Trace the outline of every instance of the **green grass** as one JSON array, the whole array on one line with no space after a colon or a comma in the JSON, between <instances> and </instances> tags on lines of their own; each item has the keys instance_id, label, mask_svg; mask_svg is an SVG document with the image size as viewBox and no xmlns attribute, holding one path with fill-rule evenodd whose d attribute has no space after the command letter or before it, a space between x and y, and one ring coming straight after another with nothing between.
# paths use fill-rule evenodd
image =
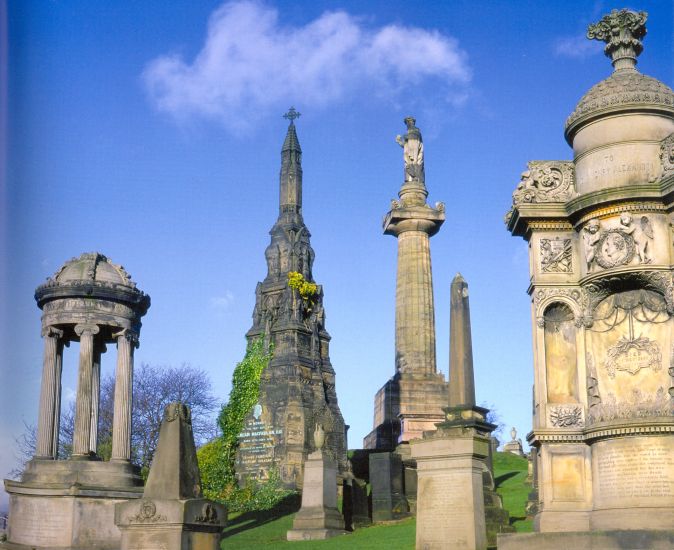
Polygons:
<instances>
[{"instance_id":1,"label":"green grass","mask_svg":"<svg viewBox=\"0 0 674 550\"><path fill-rule=\"evenodd\" d=\"M239 550L293 546L303 550L318 549L350 549L359 548L390 550L390 549L411 550L415 548L416 523L414 518L357 529L351 534L322 541L286 542L286 532L292 528L292 522L299 505L298 498L292 498L271 510L230 515L222 543L222 549L235 548ZM504 506L510 513L512 525L520 532L532 531L531 521L525 518L525 508L530 486L525 482L527 474L527 460L508 453L497 453L494 460L495 476L498 492L503 498Z\"/></svg>"},{"instance_id":2,"label":"green grass","mask_svg":"<svg viewBox=\"0 0 674 550\"><path fill-rule=\"evenodd\" d=\"M525 509L529 492L531 491L531 485L526 482L528 463L527 458L522 458L510 453L504 453L498 452L494 457L494 475L498 494L503 498L503 506L510 513L511 524L519 532L531 532L533 528L532 520L526 518Z\"/></svg>"}]
</instances>

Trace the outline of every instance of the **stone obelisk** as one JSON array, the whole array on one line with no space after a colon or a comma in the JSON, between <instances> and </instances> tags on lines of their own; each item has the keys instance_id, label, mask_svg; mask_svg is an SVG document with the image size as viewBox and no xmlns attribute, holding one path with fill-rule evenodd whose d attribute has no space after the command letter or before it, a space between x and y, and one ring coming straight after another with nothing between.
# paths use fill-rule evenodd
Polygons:
<instances>
[{"instance_id":1,"label":"stone obelisk","mask_svg":"<svg viewBox=\"0 0 674 550\"><path fill-rule=\"evenodd\" d=\"M411 441L411 456L416 460L418 479L417 502L417 548L456 550L461 549L482 550L487 548L487 533L485 517L485 499L484 474L489 453L490 435L495 426L486 421L487 409L475 406L475 397L468 294L468 285L458 274L451 283L451 297L449 406L445 408L446 420L438 425L437 431L424 433L424 439Z\"/></svg>"},{"instance_id":2,"label":"stone obelisk","mask_svg":"<svg viewBox=\"0 0 674 550\"><path fill-rule=\"evenodd\" d=\"M395 375L376 393L375 400L374 429L364 440L364 448L389 449L417 437L443 419L442 409L446 404L446 381L436 368L434 309L430 251L430 237L437 233L445 219L444 205L438 202L434 209L425 202L428 194L425 184L424 151L421 133L414 118L406 117L407 133L395 139L402 146L405 166L404 182L399 192L399 200L392 201L392 207L385 217L383 227L385 234L395 236L398 241L398 258L396 292L395 355Z\"/></svg>"},{"instance_id":3,"label":"stone obelisk","mask_svg":"<svg viewBox=\"0 0 674 550\"><path fill-rule=\"evenodd\" d=\"M325 312L323 306L323 288L313 280L312 268L315 255L310 242L310 233L302 218L302 191L303 185L302 154L295 123L300 114L292 107L284 117L290 121L281 152L278 217L270 231L271 241L265 252L267 275L257 286L252 326L245 337L251 342L262 336L273 345L273 357L261 377L259 402L247 417L237 454L236 471L242 484L247 479L263 480L277 470L284 485L290 488L301 488L304 462L314 448L311 435L315 424L322 424L326 435L323 453L337 462L339 475L347 471L346 438L344 421L338 405L335 387L335 373L329 357L330 336L325 328ZM305 297L289 285L289 273L301 276L304 281L315 285L315 294Z\"/></svg>"}]
</instances>

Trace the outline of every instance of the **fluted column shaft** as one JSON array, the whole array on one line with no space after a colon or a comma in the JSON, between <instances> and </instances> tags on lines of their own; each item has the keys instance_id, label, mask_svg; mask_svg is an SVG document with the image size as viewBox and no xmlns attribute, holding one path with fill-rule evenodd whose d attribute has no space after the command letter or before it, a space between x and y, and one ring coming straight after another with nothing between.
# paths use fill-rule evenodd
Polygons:
<instances>
[{"instance_id":1,"label":"fluted column shaft","mask_svg":"<svg viewBox=\"0 0 674 550\"><path fill-rule=\"evenodd\" d=\"M101 356L105 349L104 343L100 343L94 346L94 353L92 375L92 398L91 417L90 440L90 451L97 454L98 429L99 408L100 398L100 380Z\"/></svg>"},{"instance_id":2,"label":"fluted column shaft","mask_svg":"<svg viewBox=\"0 0 674 550\"><path fill-rule=\"evenodd\" d=\"M137 339L135 334L126 330L117 336L117 363L115 383L113 427L112 450L111 460L128 461L131 457L131 433L132 411L133 352Z\"/></svg>"},{"instance_id":3,"label":"fluted column shaft","mask_svg":"<svg viewBox=\"0 0 674 550\"><path fill-rule=\"evenodd\" d=\"M63 340L59 340L57 347L56 381L55 391L54 398L55 396L53 438L53 449L54 457L58 458L59 445L60 425L61 403L62 381L63 349L66 344Z\"/></svg>"},{"instance_id":4,"label":"fluted column shaft","mask_svg":"<svg viewBox=\"0 0 674 550\"><path fill-rule=\"evenodd\" d=\"M425 231L411 230L402 232L398 236L398 253L396 299L396 326L395 330L396 350L396 371L402 373L433 374L437 373L436 366L434 308L429 236Z\"/></svg>"},{"instance_id":5,"label":"fluted column shaft","mask_svg":"<svg viewBox=\"0 0 674 550\"><path fill-rule=\"evenodd\" d=\"M80 339L79 370L75 422L73 438L73 456L88 456L90 452L92 401L93 397L93 386L94 342L94 335L100 330L94 325L79 325L74 328Z\"/></svg>"},{"instance_id":6,"label":"fluted column shaft","mask_svg":"<svg viewBox=\"0 0 674 550\"><path fill-rule=\"evenodd\" d=\"M56 455L56 450L54 446L56 399L57 391L60 386L59 358L62 347L58 342L63 335L62 331L49 326L44 333L44 345L43 366L38 424L38 431L35 456L39 458L55 459Z\"/></svg>"}]
</instances>

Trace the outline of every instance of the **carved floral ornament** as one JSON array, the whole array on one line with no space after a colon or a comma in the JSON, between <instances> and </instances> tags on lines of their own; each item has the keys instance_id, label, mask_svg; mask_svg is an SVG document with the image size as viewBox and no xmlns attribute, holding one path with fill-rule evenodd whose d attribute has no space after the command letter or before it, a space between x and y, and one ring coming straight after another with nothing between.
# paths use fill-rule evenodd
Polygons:
<instances>
[{"instance_id":1,"label":"carved floral ornament","mask_svg":"<svg viewBox=\"0 0 674 550\"><path fill-rule=\"evenodd\" d=\"M550 412L550 422L555 427L567 428L572 427L578 427L583 425L583 407L579 405L560 405L552 408Z\"/></svg>"},{"instance_id":2,"label":"carved floral ornament","mask_svg":"<svg viewBox=\"0 0 674 550\"><path fill-rule=\"evenodd\" d=\"M519 184L513 194L513 205L517 206L524 203L566 202L576 195L573 161L529 161L528 170L523 173Z\"/></svg>"}]
</instances>

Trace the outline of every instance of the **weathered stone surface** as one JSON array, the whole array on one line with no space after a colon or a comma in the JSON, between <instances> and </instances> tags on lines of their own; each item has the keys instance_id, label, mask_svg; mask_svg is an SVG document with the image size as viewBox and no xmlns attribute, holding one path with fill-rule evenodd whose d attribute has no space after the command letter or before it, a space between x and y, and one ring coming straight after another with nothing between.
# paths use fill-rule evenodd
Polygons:
<instances>
[{"instance_id":1,"label":"weathered stone surface","mask_svg":"<svg viewBox=\"0 0 674 550\"><path fill-rule=\"evenodd\" d=\"M434 306L430 251L430 237L438 232L445 218L444 205L437 202L435 209L426 204L427 191L425 186L423 144L421 134L412 117L406 117L407 133L403 136L397 136L397 141L404 148L405 180L399 192L399 200L392 201L392 207L385 217L383 225L385 234L396 236L398 243L398 255L396 287L395 374L375 395L374 430L364 438L364 448L392 450L398 444L421 436L424 430L433 429L435 423L443 421L442 408L446 403L447 385L442 374L437 373L435 342Z\"/></svg>"},{"instance_id":2,"label":"weathered stone surface","mask_svg":"<svg viewBox=\"0 0 674 550\"><path fill-rule=\"evenodd\" d=\"M646 14L616 9L588 29L588 37L603 40L616 71L584 96L567 122L565 135L573 150L574 162L549 162L549 166L570 165L575 175L575 196L552 196L550 201L523 201L518 187L514 195L514 206L507 220L509 231L529 241L534 351L534 427L528 439L533 448L534 487L528 509L535 514L534 528L541 533L572 532L568 537L541 534L539 547L574 546L612 548L629 547L630 541L620 530L653 529L644 541L663 542L657 533L674 530L674 340L674 251L671 231L674 94L669 87L636 71L636 58L643 48ZM536 186L542 194L555 181L538 177ZM574 532L597 530L617 532L585 536ZM508 537L516 547L526 548L522 539Z\"/></svg>"},{"instance_id":3,"label":"weathered stone surface","mask_svg":"<svg viewBox=\"0 0 674 550\"><path fill-rule=\"evenodd\" d=\"M674 547L674 531L618 530L604 532L602 531L586 532L498 534L498 550L558 550L562 548L576 548L586 550L621 550L630 549L669 550Z\"/></svg>"},{"instance_id":4,"label":"weathered stone surface","mask_svg":"<svg viewBox=\"0 0 674 550\"><path fill-rule=\"evenodd\" d=\"M222 530L226 522L226 508L222 505L202 498L202 494L189 408L181 403L171 403L165 409L156 452L141 500L118 504L115 508L115 523L121 532L121 550L135 550L141 548L145 550L219 550Z\"/></svg>"},{"instance_id":5,"label":"weathered stone surface","mask_svg":"<svg viewBox=\"0 0 674 550\"><path fill-rule=\"evenodd\" d=\"M464 549L485 550L487 546L482 474L488 451L489 440L485 437L463 436L455 432L451 437L444 435L411 442L412 455L417 461L418 481L416 547L432 550L445 550Z\"/></svg>"},{"instance_id":6,"label":"weathered stone surface","mask_svg":"<svg viewBox=\"0 0 674 550\"><path fill-rule=\"evenodd\" d=\"M326 539L346 533L344 519L337 509L337 463L322 452L323 441L315 436L317 451L309 455L304 466L304 479L301 508L294 518L292 529L287 532L287 541ZM317 430L323 440L324 436L323 429Z\"/></svg>"},{"instance_id":7,"label":"weathered stone surface","mask_svg":"<svg viewBox=\"0 0 674 550\"><path fill-rule=\"evenodd\" d=\"M377 522L403 518L408 515L409 507L404 495L404 481L402 461L400 455L392 452L372 453L369 458L369 470L371 488L372 510L372 521Z\"/></svg>"},{"instance_id":8,"label":"weathered stone surface","mask_svg":"<svg viewBox=\"0 0 674 550\"><path fill-rule=\"evenodd\" d=\"M115 503L140 498L142 481L136 468L129 463L131 422L130 395L127 399L125 415L116 414L122 400L116 391L113 428L113 462L102 462L96 457L101 354L106 351L106 344L117 342L119 333L128 334L128 346L118 348L117 389L132 386L133 348L137 344L142 318L150 305L150 298L138 289L126 271L99 253L86 253L67 262L47 282L36 289L35 298L42 311L42 332L45 342L36 452L34 459L29 462L19 481L5 480L5 487L10 496L10 517L7 532L9 548L20 544L37 549L115 549L119 547L120 534L113 521ZM64 345L79 341L79 369L72 456L70 460L57 460ZM119 370L120 361L127 367Z\"/></svg>"},{"instance_id":9,"label":"weathered stone surface","mask_svg":"<svg viewBox=\"0 0 674 550\"><path fill-rule=\"evenodd\" d=\"M281 154L279 217L270 232L271 242L265 252L268 270L266 278L257 285L253 325L246 335L249 341L262 335L274 344L274 356L262 375L259 402L246 420L237 457L236 470L240 483L245 483L245 479L266 479L272 469L278 469L282 482L289 488L301 488L303 464L308 454L314 450L311 440L311 433L316 423L322 424L326 433L325 453L337 462L340 474L347 471L345 424L338 405L335 387L335 372L330 362L329 351L330 336L325 329L325 312L323 306L323 288L318 284L317 293L311 301L303 300L297 291L288 287L288 272L299 272L307 282L313 282L312 269L315 254L310 243L310 235L302 216L302 178L301 151L294 122L299 114L292 108L287 117L290 122Z\"/></svg>"}]
</instances>

